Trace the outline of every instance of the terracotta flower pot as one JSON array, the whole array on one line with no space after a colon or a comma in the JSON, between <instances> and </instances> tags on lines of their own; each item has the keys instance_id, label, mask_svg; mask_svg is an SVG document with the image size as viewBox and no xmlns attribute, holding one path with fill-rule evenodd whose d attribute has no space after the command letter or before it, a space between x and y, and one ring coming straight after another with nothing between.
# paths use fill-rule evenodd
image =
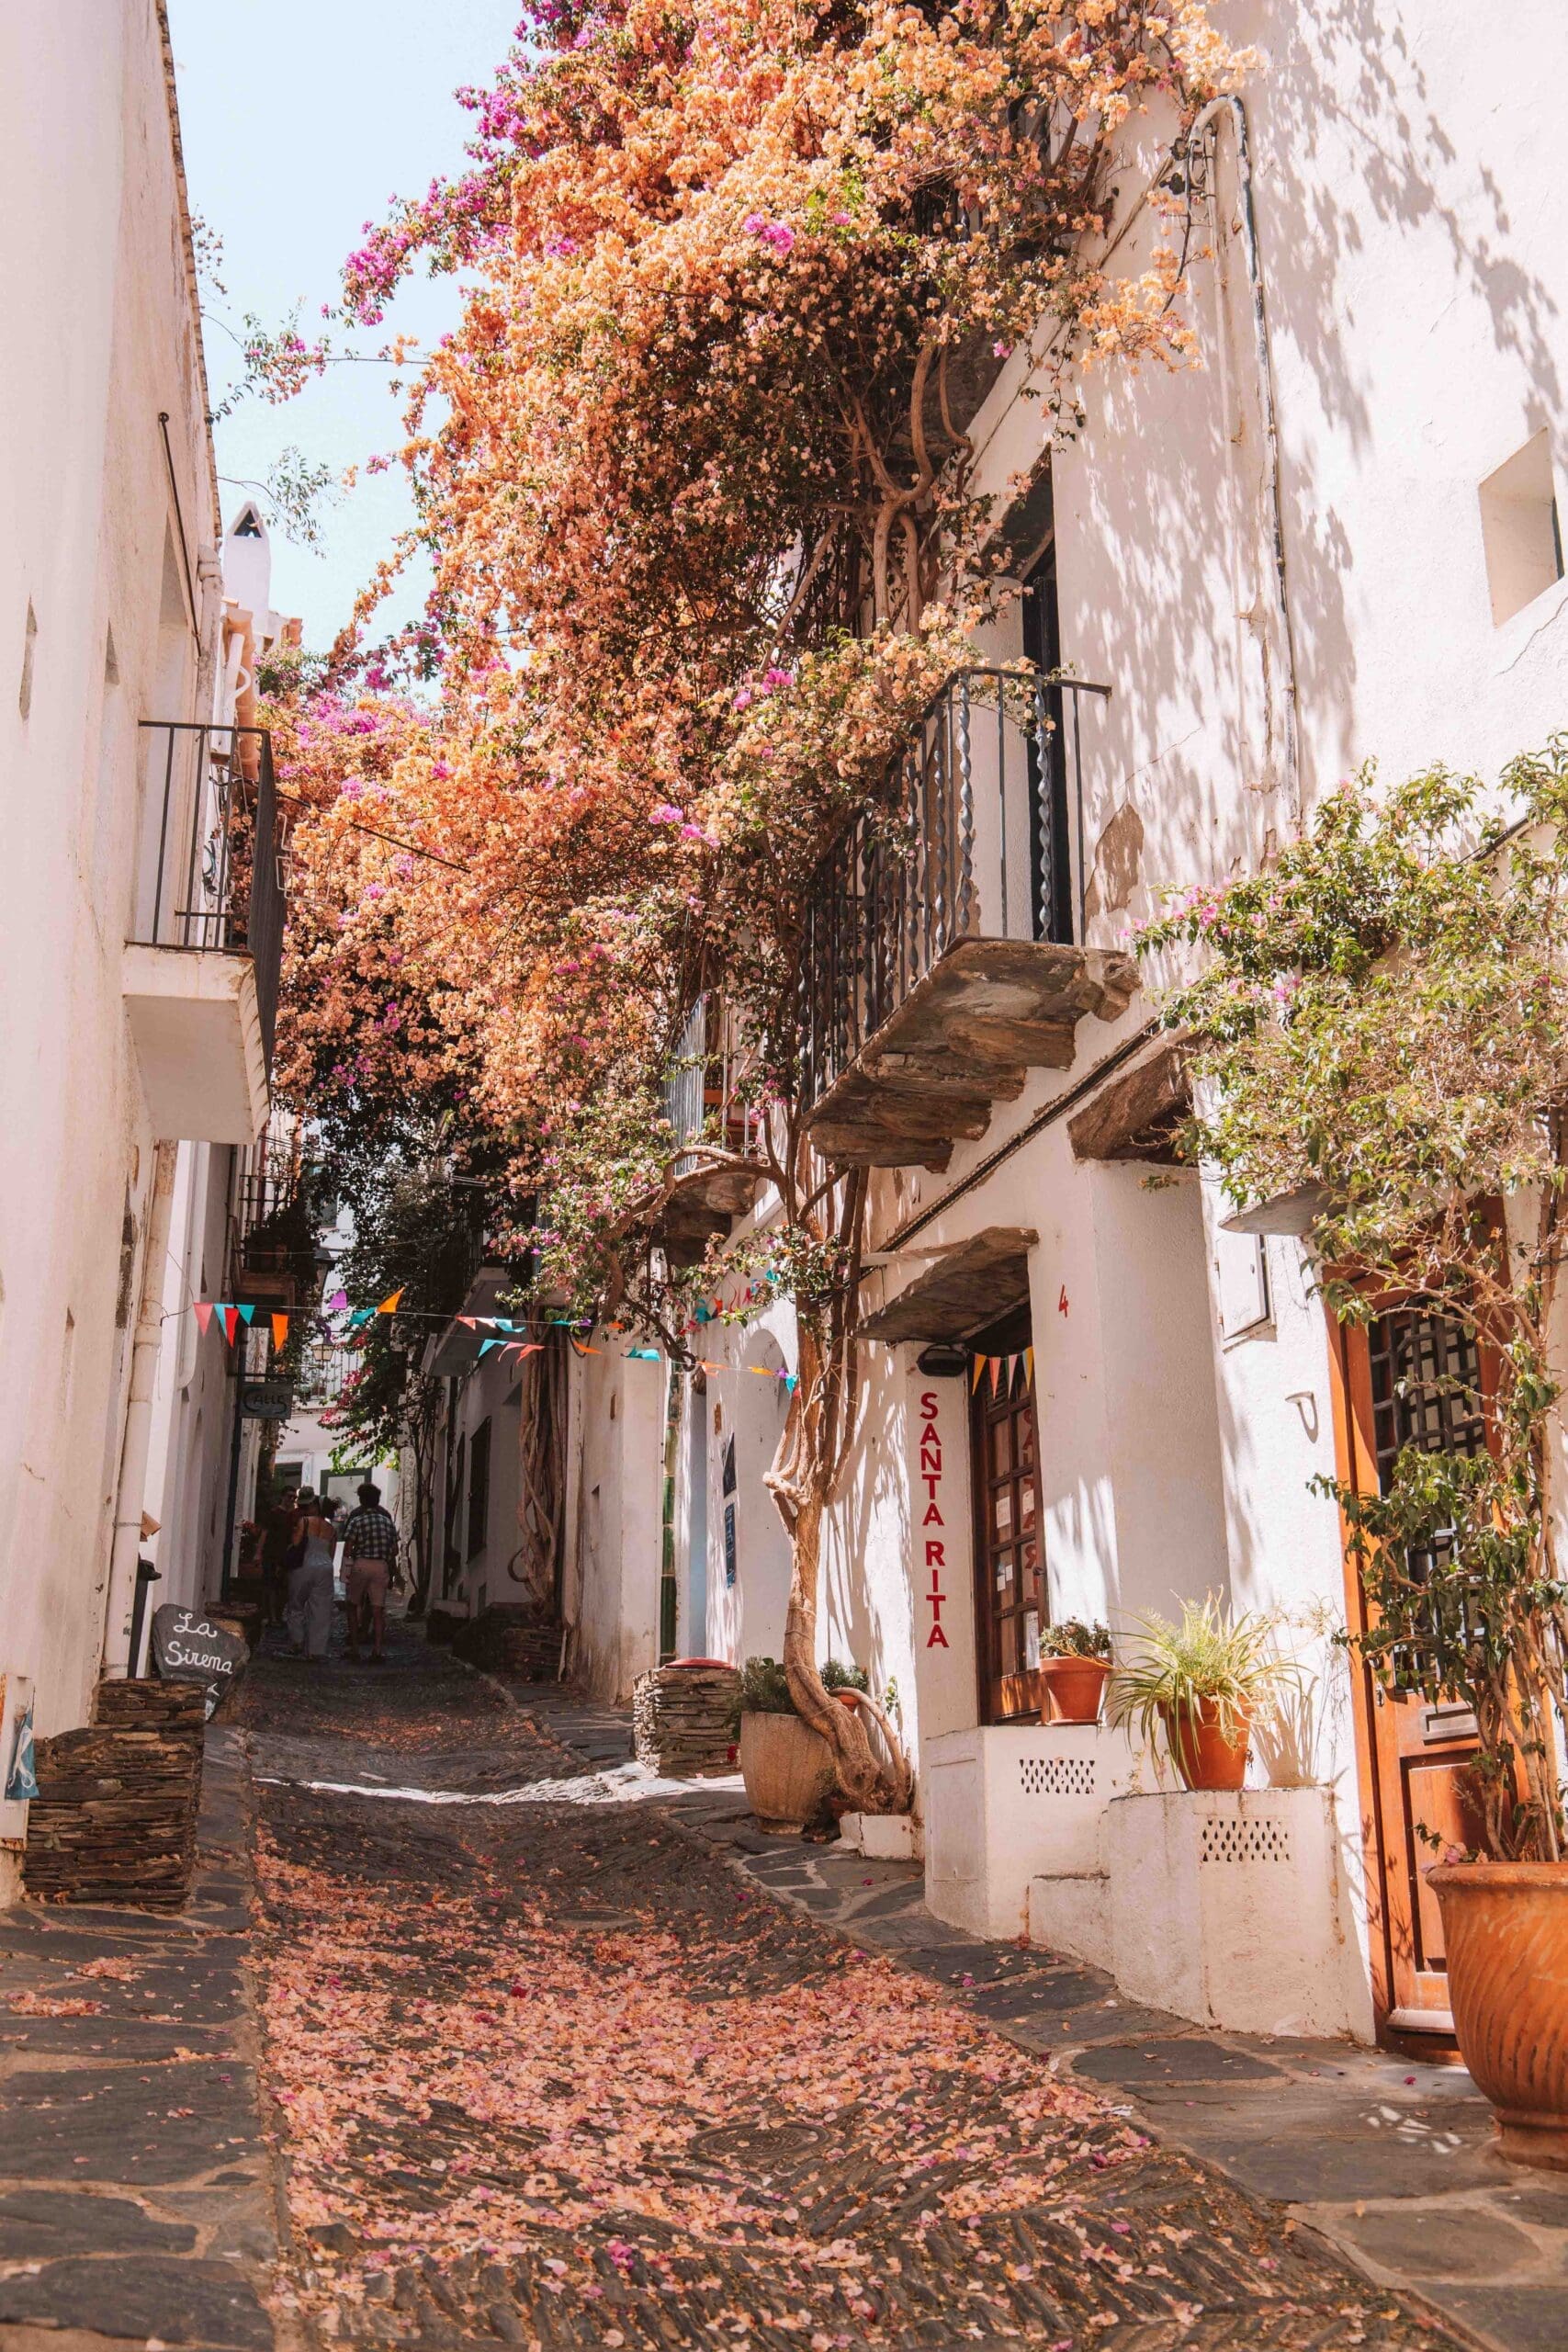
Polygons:
<instances>
[{"instance_id":1,"label":"terracotta flower pot","mask_svg":"<svg viewBox=\"0 0 1568 2352\"><path fill-rule=\"evenodd\" d=\"M1098 1721L1106 1681L1111 1670L1110 1662L1102 1658L1066 1655L1042 1657L1039 1669L1045 1686L1046 1702L1040 1712L1042 1724L1055 1721L1074 1724L1092 1724Z\"/></svg>"},{"instance_id":2,"label":"terracotta flower pot","mask_svg":"<svg viewBox=\"0 0 1568 2352\"><path fill-rule=\"evenodd\" d=\"M819 1809L834 1781L833 1755L828 1742L796 1715L743 1712L740 1720L739 1759L746 1792L760 1826L777 1833L799 1832Z\"/></svg>"},{"instance_id":3,"label":"terracotta flower pot","mask_svg":"<svg viewBox=\"0 0 1568 2352\"><path fill-rule=\"evenodd\" d=\"M1517 2163L1568 2171L1568 1863L1483 1863L1434 1866L1427 1874L1441 1907L1451 2008L1461 2054L1474 2080L1495 2109L1501 2154Z\"/></svg>"},{"instance_id":4,"label":"terracotta flower pot","mask_svg":"<svg viewBox=\"0 0 1568 2352\"><path fill-rule=\"evenodd\" d=\"M857 1706L860 1694L852 1689L837 1689L829 1694L839 1703L852 1712Z\"/></svg>"},{"instance_id":5,"label":"terracotta flower pot","mask_svg":"<svg viewBox=\"0 0 1568 2352\"><path fill-rule=\"evenodd\" d=\"M1223 1731L1216 1702L1202 1700L1195 1712L1163 1708L1161 1712L1171 1753L1183 1781L1190 1791L1238 1791L1244 1784L1250 1738L1250 1713L1238 1710L1234 1737Z\"/></svg>"}]
</instances>

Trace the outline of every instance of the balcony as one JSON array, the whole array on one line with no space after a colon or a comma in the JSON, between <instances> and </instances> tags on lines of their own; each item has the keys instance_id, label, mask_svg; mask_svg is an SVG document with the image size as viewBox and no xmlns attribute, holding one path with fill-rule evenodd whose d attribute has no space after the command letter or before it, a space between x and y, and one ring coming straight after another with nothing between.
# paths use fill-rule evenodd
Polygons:
<instances>
[{"instance_id":1,"label":"balcony","mask_svg":"<svg viewBox=\"0 0 1568 2352\"><path fill-rule=\"evenodd\" d=\"M955 1141L983 1136L995 1102L1019 1095L1031 1068L1069 1069L1084 1016L1113 1021L1128 1007L1136 985L1136 966L1123 954L1082 945L1082 864L1075 894L1073 844L1081 838L1083 724L1110 689L1058 674L976 667L957 673L929 707L904 757L895 808L860 816L823 861L813 882L804 926L799 1023L801 1074L816 1148L837 1163L944 1168Z\"/></svg>"},{"instance_id":2,"label":"balcony","mask_svg":"<svg viewBox=\"0 0 1568 2352\"><path fill-rule=\"evenodd\" d=\"M260 1164L238 1175L234 1195L234 1295L276 1311L290 1311L319 1284L318 1225L308 1171L296 1156L274 1155L264 1148Z\"/></svg>"},{"instance_id":3,"label":"balcony","mask_svg":"<svg viewBox=\"0 0 1568 2352\"><path fill-rule=\"evenodd\" d=\"M508 1246L486 1225L482 1193L476 1186L471 1196L474 1216L452 1245L449 1260L446 1251L425 1270L432 1295L457 1299L451 1321L438 1330L426 1348L425 1368L442 1377L463 1377L476 1366L488 1330L471 1329L471 1322L497 1316L515 1316L520 1312L510 1304L513 1293L528 1284L535 1264L532 1255L508 1256Z\"/></svg>"},{"instance_id":4,"label":"balcony","mask_svg":"<svg viewBox=\"0 0 1568 2352\"><path fill-rule=\"evenodd\" d=\"M264 729L144 721L141 729L143 850L123 969L123 991L154 1131L161 1139L252 1144L265 1123L281 953L284 905L270 737Z\"/></svg>"},{"instance_id":5,"label":"balcony","mask_svg":"<svg viewBox=\"0 0 1568 2352\"><path fill-rule=\"evenodd\" d=\"M740 1089L742 1052L725 1006L716 994L705 991L693 1004L676 1043L663 1092L663 1110L680 1145L705 1142L737 1154L757 1148L759 1114L743 1101ZM734 1218L750 1209L762 1181L750 1171L711 1165L698 1154L687 1151L674 1163L674 1189L660 1214L654 1235L672 1266L694 1264L701 1260L711 1238L727 1234Z\"/></svg>"}]
</instances>

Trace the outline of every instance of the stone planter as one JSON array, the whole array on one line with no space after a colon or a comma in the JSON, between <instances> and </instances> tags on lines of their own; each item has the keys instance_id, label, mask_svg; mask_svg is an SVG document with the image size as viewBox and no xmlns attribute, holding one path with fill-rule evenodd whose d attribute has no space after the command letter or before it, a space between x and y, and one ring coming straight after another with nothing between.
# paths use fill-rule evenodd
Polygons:
<instances>
[{"instance_id":1,"label":"stone planter","mask_svg":"<svg viewBox=\"0 0 1568 2352\"><path fill-rule=\"evenodd\" d=\"M1501 2154L1517 2163L1568 2172L1568 1863L1441 1864L1427 1872L1442 1911L1450 2000L1461 2052L1472 2076L1495 2110Z\"/></svg>"},{"instance_id":2,"label":"stone planter","mask_svg":"<svg viewBox=\"0 0 1568 2352\"><path fill-rule=\"evenodd\" d=\"M826 1740L795 1714L742 1713L740 1719L739 1760L746 1793L761 1827L779 1834L798 1833L819 1810L835 1780L832 1751Z\"/></svg>"}]
</instances>

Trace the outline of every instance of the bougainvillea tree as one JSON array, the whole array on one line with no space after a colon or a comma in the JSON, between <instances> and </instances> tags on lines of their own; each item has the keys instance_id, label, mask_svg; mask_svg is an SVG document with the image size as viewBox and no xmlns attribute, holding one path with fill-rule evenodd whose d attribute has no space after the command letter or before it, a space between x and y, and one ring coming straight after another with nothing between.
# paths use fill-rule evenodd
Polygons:
<instances>
[{"instance_id":1,"label":"bougainvillea tree","mask_svg":"<svg viewBox=\"0 0 1568 2352\"><path fill-rule=\"evenodd\" d=\"M1463 1355L1409 1365L1399 1392L1413 1425L1438 1419L1444 1404L1488 1437L1477 1450L1406 1443L1382 1495L1325 1478L1314 1482L1340 1504L1370 1608L1370 1625L1350 1639L1390 1694L1461 1699L1477 1715L1480 1841L1491 1856L1558 1860L1568 1855L1559 1742L1568 1695L1568 1589L1560 1568L1563 1114L1568 1103L1568 738L1509 764L1499 797L1439 769L1381 794L1368 771L1325 802L1311 833L1260 876L1185 893L1139 940L1145 956L1200 949L1201 970L1166 996L1165 1018L1191 1034L1196 1103L1187 1148L1216 1168L1237 1206L1290 1195L1304 1205L1323 1296L1340 1320L1364 1323L1397 1304L1473 1335L1475 1373ZM1517 826L1503 838L1499 801Z\"/></svg>"},{"instance_id":2,"label":"bougainvillea tree","mask_svg":"<svg viewBox=\"0 0 1568 2352\"><path fill-rule=\"evenodd\" d=\"M751 1299L787 1290L799 1311L799 1378L772 1486L795 1537L786 1664L799 1709L833 1744L845 1792L863 1804L895 1803L905 1776L876 1765L860 1717L827 1701L814 1662L819 1529L856 1426L855 1303L865 1186L812 1154L795 1068L795 985L806 890L820 855L852 812L889 809L899 747L993 598L990 510L974 492L968 419L1018 346L1028 354L1047 440L1085 363L1182 363L1190 350L1174 243L1129 280L1108 266L1111 153L1134 115L1157 170L1198 107L1239 72L1200 3L913 6L726 0L692 11L635 0L538 0L491 87L464 95L477 119L468 169L371 229L345 273L346 312L374 324L404 271L420 263L465 275L461 322L420 371L404 453L434 577L425 642L439 645L440 705L384 775L387 844L354 830L355 771L298 839L318 930L296 953L293 1068L298 1082L355 1092L411 1052L409 989L464 1116L507 1142L518 1190L536 1198L544 1278L682 1349L691 1284L713 1288L715 1268L671 1275L650 1245L676 1161L659 1094L683 1014L699 989L719 990L748 1039L749 1143L714 1135L697 1152L771 1179L781 1205L748 1254Z\"/></svg>"}]
</instances>

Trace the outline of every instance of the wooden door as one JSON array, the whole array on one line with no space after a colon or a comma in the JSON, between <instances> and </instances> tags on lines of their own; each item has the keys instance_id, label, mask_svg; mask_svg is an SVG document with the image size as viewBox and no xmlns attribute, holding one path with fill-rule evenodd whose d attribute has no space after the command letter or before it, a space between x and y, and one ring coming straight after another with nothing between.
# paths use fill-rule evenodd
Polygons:
<instances>
[{"instance_id":1,"label":"wooden door","mask_svg":"<svg viewBox=\"0 0 1568 2352\"><path fill-rule=\"evenodd\" d=\"M973 1342L981 1367L972 1393L972 1455L974 1467L976 1645L981 1722L993 1724L1038 1714L1044 1695L1038 1669L1041 1634L1048 1615L1040 1531L1038 1441L1026 1317Z\"/></svg>"},{"instance_id":2,"label":"wooden door","mask_svg":"<svg viewBox=\"0 0 1568 2352\"><path fill-rule=\"evenodd\" d=\"M1434 1703L1418 1690L1420 1657L1414 1654L1403 1662L1410 1693L1395 1697L1377 1688L1364 1666L1354 1671L1357 1743L1369 1876L1368 1899L1375 2007L1381 2033L1390 2040L1451 2033L1440 1912L1424 1875L1444 1844L1473 1844L1478 1826L1463 1783L1463 1769L1478 1750L1473 1715L1455 1702ZM1337 1369L1336 1422L1341 1479L1362 1492L1386 1492L1396 1457L1406 1444L1473 1455L1487 1444L1485 1402L1494 1386L1485 1353L1461 1325L1427 1312L1393 1304L1365 1328L1335 1329ZM1370 1615L1358 1570L1347 1562L1348 1605L1353 1631L1366 1628ZM1425 1559L1434 1566L1450 1557L1441 1539Z\"/></svg>"}]
</instances>

